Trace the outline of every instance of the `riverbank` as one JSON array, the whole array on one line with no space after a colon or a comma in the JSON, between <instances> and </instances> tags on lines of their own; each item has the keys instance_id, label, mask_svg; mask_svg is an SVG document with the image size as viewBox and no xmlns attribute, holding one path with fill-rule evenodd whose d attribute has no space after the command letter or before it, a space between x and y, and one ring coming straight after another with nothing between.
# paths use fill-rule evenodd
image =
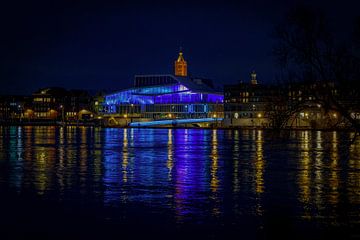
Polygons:
<instances>
[{"instance_id":1,"label":"riverbank","mask_svg":"<svg viewBox=\"0 0 360 240\"><path fill-rule=\"evenodd\" d=\"M166 126L146 126L141 127L137 126L104 125L97 122L66 122L68 123L60 122L9 122L5 123L0 123L0 126L56 126L61 127L65 126L86 127L91 127L114 128L138 128L161 129L165 129L163 128L170 129L212 129L235 130L256 130L287 131L302 131L306 130L317 131L355 131L350 128L322 128L300 127L290 127L279 129L270 127L254 126L255 127L249 126L239 126L235 127L219 126L208 126L204 127L192 126L174 126L170 125Z\"/></svg>"}]
</instances>

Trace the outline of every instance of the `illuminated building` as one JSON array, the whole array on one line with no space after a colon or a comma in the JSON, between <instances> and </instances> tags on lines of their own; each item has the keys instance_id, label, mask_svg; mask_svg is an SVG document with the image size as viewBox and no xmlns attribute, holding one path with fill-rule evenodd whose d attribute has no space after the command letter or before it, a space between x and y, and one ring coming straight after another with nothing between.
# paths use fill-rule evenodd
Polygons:
<instances>
[{"instance_id":1,"label":"illuminated building","mask_svg":"<svg viewBox=\"0 0 360 240\"><path fill-rule=\"evenodd\" d=\"M103 113L105 117L113 117L114 124L118 124L125 119L134 120L134 118L141 119L150 119L154 120L159 119L192 118L206 118L215 116L220 117L223 115L223 94L215 88L211 80L191 77L187 77L186 64L180 51L179 59L175 63L175 75L168 74L158 75L136 75L134 81L134 87L110 94L105 96Z\"/></svg>"}]
</instances>

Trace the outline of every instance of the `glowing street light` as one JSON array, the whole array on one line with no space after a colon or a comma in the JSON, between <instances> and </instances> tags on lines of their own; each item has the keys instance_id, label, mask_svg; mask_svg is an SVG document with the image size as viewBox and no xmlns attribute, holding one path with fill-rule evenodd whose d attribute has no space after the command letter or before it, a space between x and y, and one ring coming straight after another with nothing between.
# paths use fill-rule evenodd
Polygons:
<instances>
[{"instance_id":1,"label":"glowing street light","mask_svg":"<svg viewBox=\"0 0 360 240\"><path fill-rule=\"evenodd\" d=\"M60 108L62 112L61 113L62 122L64 122L64 106L62 105L60 105Z\"/></svg>"}]
</instances>

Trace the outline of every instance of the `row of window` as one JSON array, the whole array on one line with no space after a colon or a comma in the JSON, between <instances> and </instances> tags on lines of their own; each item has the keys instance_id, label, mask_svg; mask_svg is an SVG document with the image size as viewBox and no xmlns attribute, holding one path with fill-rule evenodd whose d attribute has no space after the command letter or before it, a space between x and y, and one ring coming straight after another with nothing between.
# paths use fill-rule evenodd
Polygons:
<instances>
[{"instance_id":1,"label":"row of window","mask_svg":"<svg viewBox=\"0 0 360 240\"><path fill-rule=\"evenodd\" d=\"M33 101L36 102L55 102L56 101L55 98L42 98L36 97L38 98L34 98Z\"/></svg>"}]
</instances>

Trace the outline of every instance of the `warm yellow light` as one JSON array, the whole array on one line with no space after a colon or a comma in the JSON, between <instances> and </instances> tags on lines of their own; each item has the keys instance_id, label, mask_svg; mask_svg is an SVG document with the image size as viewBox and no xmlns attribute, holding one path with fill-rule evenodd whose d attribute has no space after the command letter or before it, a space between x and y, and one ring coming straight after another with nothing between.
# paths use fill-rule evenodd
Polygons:
<instances>
[{"instance_id":1,"label":"warm yellow light","mask_svg":"<svg viewBox=\"0 0 360 240\"><path fill-rule=\"evenodd\" d=\"M334 118L337 118L337 114L335 112L333 115Z\"/></svg>"},{"instance_id":2,"label":"warm yellow light","mask_svg":"<svg viewBox=\"0 0 360 240\"><path fill-rule=\"evenodd\" d=\"M172 116L172 114L168 114L168 117L171 118Z\"/></svg>"},{"instance_id":3,"label":"warm yellow light","mask_svg":"<svg viewBox=\"0 0 360 240\"><path fill-rule=\"evenodd\" d=\"M216 118L218 116L215 114L214 113L213 118Z\"/></svg>"},{"instance_id":4,"label":"warm yellow light","mask_svg":"<svg viewBox=\"0 0 360 240\"><path fill-rule=\"evenodd\" d=\"M98 101L95 101L95 106L99 105L98 104Z\"/></svg>"},{"instance_id":5,"label":"warm yellow light","mask_svg":"<svg viewBox=\"0 0 360 240\"><path fill-rule=\"evenodd\" d=\"M127 114L124 114L124 118L127 118Z\"/></svg>"},{"instance_id":6,"label":"warm yellow light","mask_svg":"<svg viewBox=\"0 0 360 240\"><path fill-rule=\"evenodd\" d=\"M102 117L100 116L97 117L98 119L102 119Z\"/></svg>"},{"instance_id":7,"label":"warm yellow light","mask_svg":"<svg viewBox=\"0 0 360 240\"><path fill-rule=\"evenodd\" d=\"M263 117L262 116L262 114L260 113L256 116L259 118Z\"/></svg>"},{"instance_id":8,"label":"warm yellow light","mask_svg":"<svg viewBox=\"0 0 360 240\"><path fill-rule=\"evenodd\" d=\"M305 116L308 117L308 113L305 113Z\"/></svg>"}]
</instances>

